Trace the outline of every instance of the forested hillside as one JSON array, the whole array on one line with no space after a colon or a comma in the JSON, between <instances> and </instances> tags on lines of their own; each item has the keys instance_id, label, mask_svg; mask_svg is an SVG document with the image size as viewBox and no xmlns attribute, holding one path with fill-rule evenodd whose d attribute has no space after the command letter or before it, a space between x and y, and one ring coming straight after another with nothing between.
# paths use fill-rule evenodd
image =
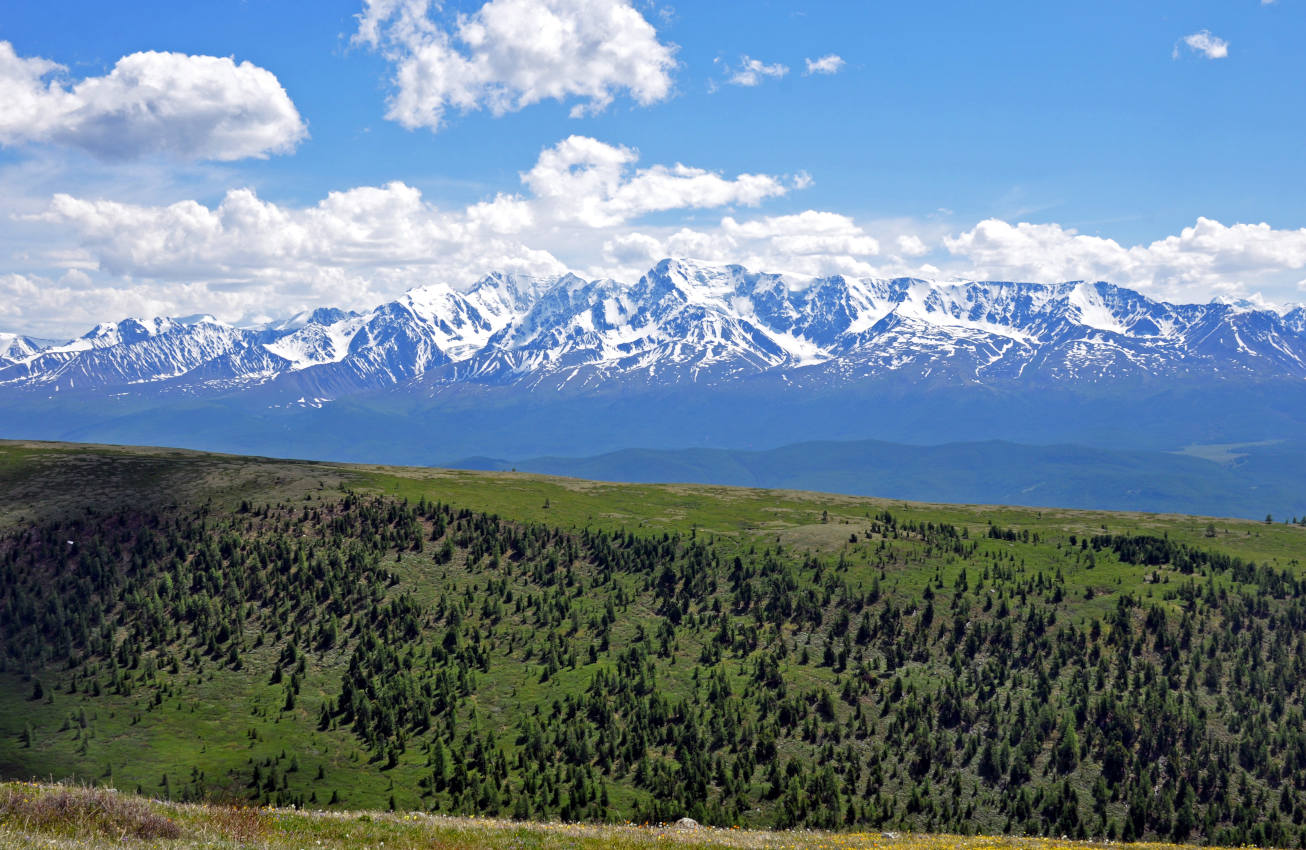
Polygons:
<instances>
[{"instance_id":1,"label":"forested hillside","mask_svg":"<svg viewBox=\"0 0 1306 850\"><path fill-rule=\"evenodd\" d=\"M526 476L393 470L7 444L0 451L0 661L0 769L6 777L72 776L170 798L478 813L541 820L658 820L688 815L708 823L1168 839L1295 846L1306 840L1306 575L1306 529L1293 525L1138 515L919 505L807 494L571 482Z\"/></svg>"}]
</instances>

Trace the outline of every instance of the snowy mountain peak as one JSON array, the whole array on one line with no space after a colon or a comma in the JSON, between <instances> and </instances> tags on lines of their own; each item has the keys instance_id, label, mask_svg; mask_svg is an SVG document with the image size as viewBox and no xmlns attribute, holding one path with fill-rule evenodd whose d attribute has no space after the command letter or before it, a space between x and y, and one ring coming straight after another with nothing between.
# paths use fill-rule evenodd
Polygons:
<instances>
[{"instance_id":1,"label":"snowy mountain peak","mask_svg":"<svg viewBox=\"0 0 1306 850\"><path fill-rule=\"evenodd\" d=\"M503 305L506 310L513 312L524 312L544 293L554 286L559 280L557 276L539 277L516 273L493 272L480 280L469 290L468 296L485 304L496 302ZM567 275L563 277L574 277L574 275Z\"/></svg>"},{"instance_id":2,"label":"snowy mountain peak","mask_svg":"<svg viewBox=\"0 0 1306 850\"><path fill-rule=\"evenodd\" d=\"M207 313L199 313L180 317L174 317L163 320L171 323L175 325L192 326L201 325L214 325L224 327L231 327L231 325L221 320L217 319L214 315Z\"/></svg>"},{"instance_id":3,"label":"snowy mountain peak","mask_svg":"<svg viewBox=\"0 0 1306 850\"><path fill-rule=\"evenodd\" d=\"M141 341L173 329L178 324L169 318L158 317L149 319L127 318L115 323L101 323L80 338L88 343L93 348L104 348L122 344L128 344Z\"/></svg>"},{"instance_id":4,"label":"snowy mountain peak","mask_svg":"<svg viewBox=\"0 0 1306 850\"><path fill-rule=\"evenodd\" d=\"M177 319L129 319L97 326L78 340L45 348L12 334L0 336L0 386L33 388L184 387L187 393L230 392L256 384L285 385L298 394L320 399L388 387L400 389L419 379L428 389L472 383L598 389L627 381L669 385L681 381L729 382L769 372L820 384L840 385L891 374L922 380L980 384L1019 380L1058 383L1093 383L1145 376L1306 377L1306 307L1280 313L1243 304L1172 305L1105 282L1035 283L795 276L755 272L742 266L667 258L632 283L561 276L491 273L464 291L439 282L413 289L363 314L324 307L254 329L237 329L206 316Z\"/></svg>"},{"instance_id":5,"label":"snowy mountain peak","mask_svg":"<svg viewBox=\"0 0 1306 850\"><path fill-rule=\"evenodd\" d=\"M313 310L307 317L307 324L330 326L356 316L352 311L348 312L338 308L330 307L320 307Z\"/></svg>"},{"instance_id":6,"label":"snowy mountain peak","mask_svg":"<svg viewBox=\"0 0 1306 850\"><path fill-rule=\"evenodd\" d=\"M456 311L466 309L466 298L446 283L440 282L408 290L392 304L415 311L419 315L432 319L449 315Z\"/></svg>"},{"instance_id":7,"label":"snowy mountain peak","mask_svg":"<svg viewBox=\"0 0 1306 850\"><path fill-rule=\"evenodd\" d=\"M357 315L356 313L333 307L318 307L311 310L305 310L286 318L278 319L249 327L250 330L268 332L275 334L279 332L293 332L310 325L328 326Z\"/></svg>"},{"instance_id":8,"label":"snowy mountain peak","mask_svg":"<svg viewBox=\"0 0 1306 850\"><path fill-rule=\"evenodd\" d=\"M20 361L33 356L52 345L50 341L33 338L12 333L0 332L0 366Z\"/></svg>"},{"instance_id":9,"label":"snowy mountain peak","mask_svg":"<svg viewBox=\"0 0 1306 850\"><path fill-rule=\"evenodd\" d=\"M1306 334L1306 306L1297 306L1283 314L1283 319L1286 325L1298 333Z\"/></svg>"}]
</instances>

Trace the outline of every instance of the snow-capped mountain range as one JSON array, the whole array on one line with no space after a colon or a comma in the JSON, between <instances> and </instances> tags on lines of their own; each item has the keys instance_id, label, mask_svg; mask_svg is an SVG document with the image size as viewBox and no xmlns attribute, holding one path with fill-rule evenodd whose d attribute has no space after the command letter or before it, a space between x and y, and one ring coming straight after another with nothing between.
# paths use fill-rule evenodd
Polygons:
<instances>
[{"instance_id":1,"label":"snow-capped mountain range","mask_svg":"<svg viewBox=\"0 0 1306 850\"><path fill-rule=\"evenodd\" d=\"M322 403L357 393L389 389L429 395L467 384L588 392L612 385L719 384L770 373L794 384L831 385L889 375L940 380L953 385L1023 382L1059 384L1095 383L1151 377L1306 379L1306 307L1282 313L1232 304L1169 304L1108 283L932 282L914 279L798 278L680 260L663 260L634 283L492 273L465 292L441 284L419 287L364 314L326 308L256 328L236 328L208 316L124 320L97 326L75 340L56 342L0 333L0 389L42 395L68 392L230 394L261 386Z\"/></svg>"}]
</instances>

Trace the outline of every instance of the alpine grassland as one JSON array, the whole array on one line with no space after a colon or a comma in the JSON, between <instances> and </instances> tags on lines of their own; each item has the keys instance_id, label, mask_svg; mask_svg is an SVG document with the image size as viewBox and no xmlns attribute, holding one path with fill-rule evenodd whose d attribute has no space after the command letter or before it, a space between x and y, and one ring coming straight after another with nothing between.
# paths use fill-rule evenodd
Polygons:
<instances>
[{"instance_id":1,"label":"alpine grassland","mask_svg":"<svg viewBox=\"0 0 1306 850\"><path fill-rule=\"evenodd\" d=\"M1089 850L1108 846L1133 850L1152 850L1175 845L1090 843L1058 839L806 830L768 831L672 824L587 824L525 822L499 818L435 815L423 812L330 811L166 802L106 790L31 783L0 783L0 848L16 850L37 846L73 850L100 850L130 846L157 846L171 848L263 848L277 850L305 847L346 850L362 847L384 847L399 850L499 850L503 848L625 850L672 846L686 850L861 850Z\"/></svg>"},{"instance_id":2,"label":"alpine grassland","mask_svg":"<svg viewBox=\"0 0 1306 850\"><path fill-rule=\"evenodd\" d=\"M825 494L680 485L613 484L528 475L298 462L167 450L12 442L0 444L0 768L4 777L1 846L92 846L155 829L130 840L192 846L639 847L671 841L706 847L1058 847L1074 840L1306 846L1306 528L1294 522L902 502ZM697 819L700 831L643 826Z\"/></svg>"}]
</instances>

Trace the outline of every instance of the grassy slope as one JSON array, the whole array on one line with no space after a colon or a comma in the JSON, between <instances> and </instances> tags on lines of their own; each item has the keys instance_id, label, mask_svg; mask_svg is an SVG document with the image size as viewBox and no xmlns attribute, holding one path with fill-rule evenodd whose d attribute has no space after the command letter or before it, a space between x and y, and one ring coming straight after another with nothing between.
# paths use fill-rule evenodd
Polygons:
<instances>
[{"instance_id":1,"label":"grassy slope","mask_svg":"<svg viewBox=\"0 0 1306 850\"><path fill-rule=\"evenodd\" d=\"M1143 531L1294 569L1306 554L1306 529L1238 520L1216 520L1217 538L1206 538L1208 520L1181 516L923 504L807 493L674 485L614 485L509 473L474 473L245 459L178 451L0 443L0 524L119 504L196 504L211 499L216 509L232 509L241 501L319 502L337 496L342 485L416 501L420 497L561 527L637 528L652 535L668 531L708 535L735 551L781 543L786 551L842 552L851 529L859 529L876 510L888 508L902 518L963 526L978 538L989 524L1041 532L1048 542L1018 547L1029 571L1065 568L1064 554L1054 543L1069 534ZM300 769L286 774L289 791L324 799L335 790L351 808L384 808L393 795L401 809L422 805L412 788L425 769L417 751L383 773L347 729L316 730L314 708L337 692L346 652L327 653L309 666L299 707L281 713L282 688L268 684L275 648L250 649L243 673L212 667L176 677L162 706L147 712L139 695L102 695L93 701L51 685L50 703L30 701L31 684L14 674L0 674L0 775L74 777L152 793L201 793L241 799L251 759L272 759L284 770L293 754ZM583 689L590 674L583 670L562 670L546 687L528 665L499 664L477 696L487 726L499 728L503 743L513 738L514 711ZM1093 571L1065 569L1068 612L1081 620L1112 608L1111 589L1128 588L1151 597L1147 568L1105 560ZM437 571L427 559L411 558L394 568L428 602L438 579L459 590L476 579L460 570ZM903 562L891 566L885 591L916 599L934 572L934 564ZM787 671L795 688L831 684L830 671L794 664ZM658 684L671 694L688 692L692 664L664 669ZM637 611L615 631L619 640L642 622L656 622L650 611ZM849 578L860 585L870 581L873 569L854 566ZM21 741L26 724L33 726L33 747ZM191 776L191 765L203 765L205 776ZM1090 585L1099 595L1090 601L1082 598ZM992 550L1012 549L1012 544L994 543ZM621 804L622 790L614 787L614 803ZM77 715L87 709L86 727Z\"/></svg>"},{"instance_id":2,"label":"grassy slope","mask_svg":"<svg viewBox=\"0 0 1306 850\"><path fill-rule=\"evenodd\" d=\"M1280 442L1223 446L1194 446L1184 453L1113 450L1070 445L1030 446L998 441L920 446L871 441L801 443L763 451L716 449L628 449L591 457L542 457L509 462L465 462L452 465L469 468L508 469L613 481L640 482L675 480L762 487L794 487L841 493L889 495L904 499L1003 502L1065 507L1155 510L1261 518L1268 512L1287 515L1306 513L1306 504L1299 483L1306 468L1303 447Z\"/></svg>"},{"instance_id":3,"label":"grassy slope","mask_svg":"<svg viewBox=\"0 0 1306 850\"><path fill-rule=\"evenodd\" d=\"M648 825L593 826L551 823L528 823L491 819L351 811L325 812L177 804L122 795L108 806L95 792L32 783L0 783L0 849L17 850L40 846L80 850L103 850L125 846L122 834L143 821L152 825L162 818L176 826L179 838L132 840L127 846L156 845L171 848L263 848L270 850L310 847L332 850L382 846L396 850L435 848L442 850L497 850L503 848L626 850L673 846L687 850L734 848L741 850L1088 850L1101 844L1028 838L995 838L946 835L899 835L892 833L832 833L816 831L763 831ZM1147 850L1174 845L1138 844L1111 846ZM50 804L58 797L63 809L52 815ZM110 809L110 816L90 813L92 809Z\"/></svg>"},{"instance_id":4,"label":"grassy slope","mask_svg":"<svg viewBox=\"0 0 1306 850\"><path fill-rule=\"evenodd\" d=\"M1284 564L1303 555L1306 529L1250 520L1213 518L1220 534L1214 542L1204 537L1209 518L1172 514L918 503L899 500L794 491L684 484L615 484L521 473L448 470L249 458L178 450L0 440L0 526L95 505L198 503L210 499L220 507L232 508L242 500L295 501L343 486L414 500L422 496L523 521L575 527L638 528L653 532L700 530L748 544L779 536L784 543L835 552L847 537L821 522L821 511L829 511L834 524L864 520L867 513L887 508L906 517L982 529L989 523L1022 529L1080 533L1168 533L1177 540L1215 547L1241 557Z\"/></svg>"}]
</instances>

